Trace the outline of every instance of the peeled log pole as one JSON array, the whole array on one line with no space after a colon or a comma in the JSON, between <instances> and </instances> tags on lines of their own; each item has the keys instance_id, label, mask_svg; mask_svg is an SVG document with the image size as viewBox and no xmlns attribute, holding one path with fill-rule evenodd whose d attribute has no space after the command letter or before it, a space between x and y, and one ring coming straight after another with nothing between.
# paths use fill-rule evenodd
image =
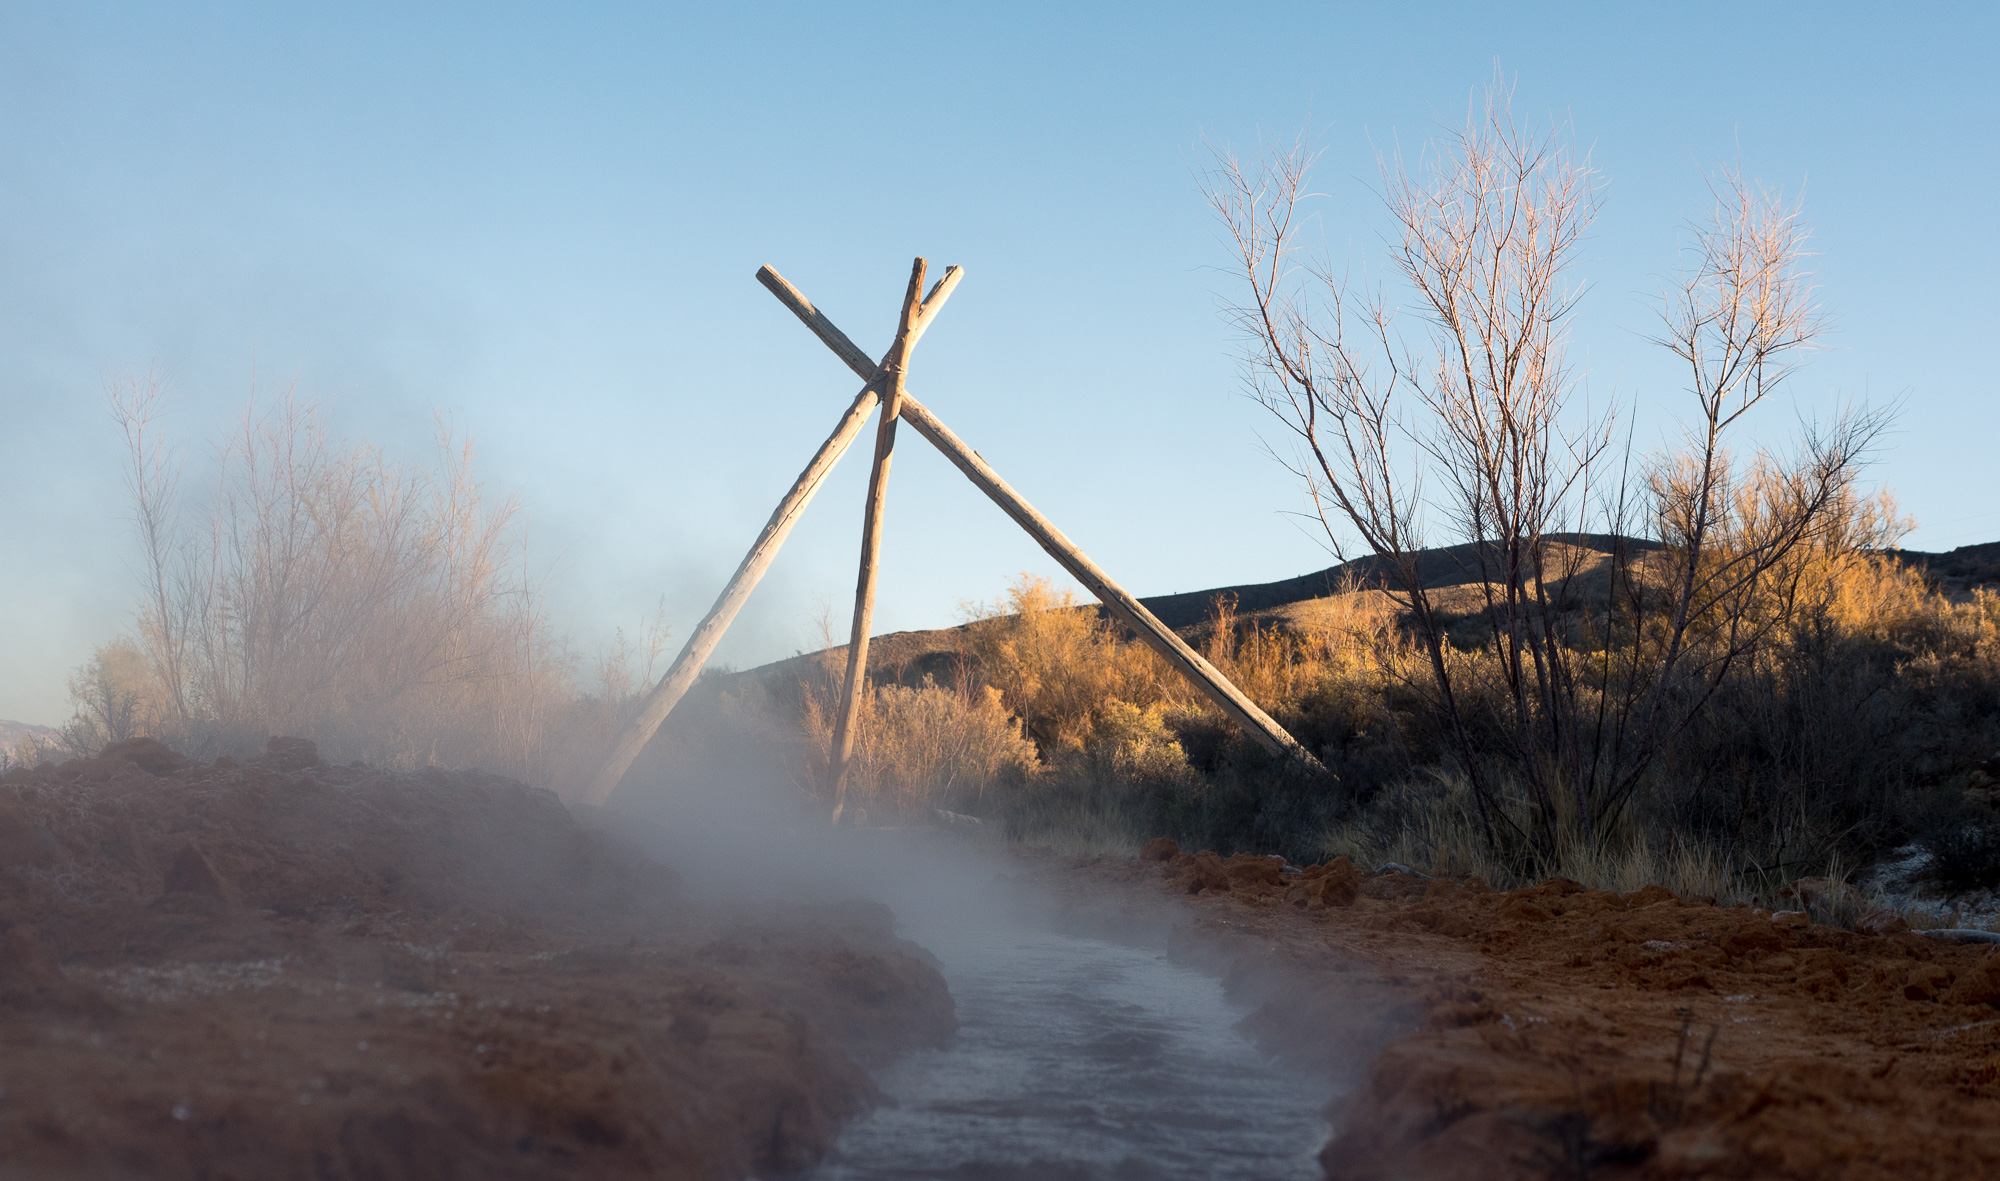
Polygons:
<instances>
[{"instance_id":1,"label":"peeled log pole","mask_svg":"<svg viewBox=\"0 0 2000 1181\"><path fill-rule=\"evenodd\" d=\"M914 261L894 343L880 367L886 378L865 509L858 577L845 679L831 754L831 778L834 801L831 819L837 824L843 812L847 773L852 756L859 703L865 687L869 641L875 597L887 484L891 466L898 412L902 398L914 324L927 263L921 256Z\"/></svg>"},{"instance_id":2,"label":"peeled log pole","mask_svg":"<svg viewBox=\"0 0 2000 1181\"><path fill-rule=\"evenodd\" d=\"M1325 772L1319 760L1221 673L1091 561L1050 522L1023 499L969 447L914 398L906 395L901 404L901 417L940 449L950 460L1124 623L1266 748L1283 757L1294 758L1311 770Z\"/></svg>"},{"instance_id":3,"label":"peeled log pole","mask_svg":"<svg viewBox=\"0 0 2000 1181\"><path fill-rule=\"evenodd\" d=\"M1218 671L1099 568L917 400L905 392L899 414L934 445L1114 614L1266 748L1279 756L1293 758L1314 771L1325 772L1319 760ZM773 272L758 277L851 368L865 376L874 373L877 367L800 293Z\"/></svg>"},{"instance_id":4,"label":"peeled log pole","mask_svg":"<svg viewBox=\"0 0 2000 1181\"><path fill-rule=\"evenodd\" d=\"M584 803L602 805L662 723L697 678L713 650L769 566L787 536L829 472L855 438L878 401L879 367L872 367L861 375L868 381L830 435L784 497L713 606L691 634L671 666L621 732L612 751L590 785ZM919 338L956 287L961 271L953 266L927 296L909 336ZM793 309L810 326L825 319L808 303Z\"/></svg>"}]
</instances>

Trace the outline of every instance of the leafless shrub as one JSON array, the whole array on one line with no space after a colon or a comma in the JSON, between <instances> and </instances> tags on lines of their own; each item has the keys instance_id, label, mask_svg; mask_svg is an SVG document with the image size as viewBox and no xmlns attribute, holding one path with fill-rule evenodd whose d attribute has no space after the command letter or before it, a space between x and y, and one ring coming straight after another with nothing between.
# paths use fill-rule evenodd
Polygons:
<instances>
[{"instance_id":1,"label":"leafless shrub","mask_svg":"<svg viewBox=\"0 0 2000 1181\"><path fill-rule=\"evenodd\" d=\"M1801 262L1805 238L1796 211L1732 174L1718 179L1713 214L1695 229L1691 267L1664 299L1662 343L1688 365L1693 421L1683 445L1637 466L1615 447L1611 412L1580 404L1565 356L1566 327L1580 291L1569 272L1596 207L1594 175L1560 133L1523 130L1498 85L1414 172L1398 160L1383 162L1384 201L1395 228L1389 257L1427 326L1415 342L1397 325L1394 303L1303 257L1301 236L1312 155L1300 144L1250 163L1220 151L1205 191L1229 236L1248 296L1236 309L1253 391L1299 443L1294 465L1337 553L1350 533L1375 554L1414 630L1487 847L1526 863L1552 863L1565 828L1607 841L1661 753L1735 669L1797 618L1808 554L1842 552L1855 544L1853 479L1883 419L1854 413L1807 435L1798 455L1733 462L1727 443L1745 415L1783 382L1819 327ZM1420 569L1429 522L1447 526L1484 594L1482 659L1455 654L1450 627ZM1616 545L1607 571L1594 571L1567 536L1652 534L1649 545Z\"/></svg>"},{"instance_id":2,"label":"leafless shrub","mask_svg":"<svg viewBox=\"0 0 2000 1181\"><path fill-rule=\"evenodd\" d=\"M131 638L121 636L95 649L91 659L72 676L68 685L73 718L59 730L59 742L69 756L94 757L107 745L138 736L162 733L171 725L172 716L167 702L162 700L161 681L148 664L145 654Z\"/></svg>"},{"instance_id":3,"label":"leafless shrub","mask_svg":"<svg viewBox=\"0 0 2000 1181\"><path fill-rule=\"evenodd\" d=\"M162 385L150 377L114 389L111 402L128 444L130 487L144 560L146 591L137 637L160 716L153 724L183 746L205 754L267 732L312 736L329 756L395 765L475 764L545 782L554 733L574 695L570 659L552 642L535 589L521 571L513 502L490 504L473 476L471 447L440 425L438 465L426 470L395 464L377 449L346 445L330 436L318 408L289 393L270 405L252 404L221 448L211 492L197 505L185 502L182 470L160 435Z\"/></svg>"}]
</instances>

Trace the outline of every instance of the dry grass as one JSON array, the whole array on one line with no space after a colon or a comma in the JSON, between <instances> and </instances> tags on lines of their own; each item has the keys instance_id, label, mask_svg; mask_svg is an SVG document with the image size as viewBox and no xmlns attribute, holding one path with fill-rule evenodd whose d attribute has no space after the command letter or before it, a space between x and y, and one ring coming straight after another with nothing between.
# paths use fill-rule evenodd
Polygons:
<instances>
[{"instance_id":1,"label":"dry grass","mask_svg":"<svg viewBox=\"0 0 2000 1181\"><path fill-rule=\"evenodd\" d=\"M1130 850L1152 835L1170 835L1190 846L1281 852L1299 861L1342 854L1369 864L1390 861L1512 885L1555 874L1616 891L1655 883L1728 902L1778 903L1777 890L1799 876L1835 877L1915 838L1955 791L1952 775L2000 745L2000 598L1978 595L1952 603L1904 566L1860 553L1811 549L1791 574L1795 621L1726 680L1696 725L1679 735L1618 825L1589 835L1564 811L1534 820L1535 797L1498 775L1495 801L1524 829L1532 822L1558 835L1532 858L1494 850L1481 833L1464 773L1442 735L1425 662L1387 597L1359 589L1244 621L1224 602L1195 638L1204 654L1341 772L1339 784L1289 784L1229 724L1096 613L1025 577L967 628L957 688L907 687L876 701L897 703L898 721L876 728L889 794L926 799L911 787L923 774L956 786L966 773L921 771L950 762L935 751L977 747L1016 719L1039 751L973 794L965 809L1004 821L1009 837L1075 852ZM1482 692L1502 692L1492 648L1473 645L1447 654L1475 717ZM1852 923L1852 900L1820 905L1829 920Z\"/></svg>"},{"instance_id":2,"label":"dry grass","mask_svg":"<svg viewBox=\"0 0 2000 1181\"><path fill-rule=\"evenodd\" d=\"M1123 642L1093 607L1078 606L1072 591L1057 591L1047 580L1023 573L993 605L970 605L964 652L981 681L999 691L1008 710L1018 716L1045 756L1084 750L1107 709L1117 702L1139 707L1190 704L1197 696L1156 654L1141 644Z\"/></svg>"},{"instance_id":3,"label":"dry grass","mask_svg":"<svg viewBox=\"0 0 2000 1181\"><path fill-rule=\"evenodd\" d=\"M918 686L883 685L863 695L858 704L855 750L849 766L847 795L860 823L890 819L928 821L937 809L972 814L984 811L990 794L1032 778L1039 769L1034 745L1023 736L1018 721L1004 708L999 691L988 686L940 686L928 679ZM805 696L802 723L810 761L806 782L825 783L830 762L836 701L829 676L823 685Z\"/></svg>"}]
</instances>

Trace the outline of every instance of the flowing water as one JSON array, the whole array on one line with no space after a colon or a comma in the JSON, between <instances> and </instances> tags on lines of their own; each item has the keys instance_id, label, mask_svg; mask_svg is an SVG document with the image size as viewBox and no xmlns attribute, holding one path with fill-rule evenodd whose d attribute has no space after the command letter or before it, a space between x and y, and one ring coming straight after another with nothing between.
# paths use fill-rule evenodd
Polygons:
<instances>
[{"instance_id":1,"label":"flowing water","mask_svg":"<svg viewBox=\"0 0 2000 1181\"><path fill-rule=\"evenodd\" d=\"M1125 917L1104 926L1116 939L1076 933L1077 918L1052 901L1020 864L935 831L801 829L779 808L743 820L748 793L733 784L730 791L678 793L689 812L651 833L656 850L685 874L691 889L714 886L726 900L758 886L779 899L859 897L883 902L896 914L898 934L932 954L954 997L960 1030L949 1045L903 1057L874 1075L892 1102L851 1123L813 1181L923 1178L950 1181L1285 1181L1318 1178L1316 1155L1329 1133L1320 1113L1336 1086L1327 1076L1282 1067L1235 1027L1246 1014L1213 976L1169 960L1163 951L1173 919ZM692 809L703 802L727 810L721 819Z\"/></svg>"},{"instance_id":2,"label":"flowing water","mask_svg":"<svg viewBox=\"0 0 2000 1181\"><path fill-rule=\"evenodd\" d=\"M1322 1079L1285 1072L1234 1027L1243 1014L1213 977L1170 962L1158 951L1008 922L972 921L944 909L929 918L904 908L901 933L936 955L956 1001L960 1030L951 1046L906 1057L876 1076L894 1102L849 1126L832 1157L812 1175L819 1181L901 1178L1063 1181L1319 1177L1314 1155L1328 1134L1320 1111L1332 1091Z\"/></svg>"}]
</instances>

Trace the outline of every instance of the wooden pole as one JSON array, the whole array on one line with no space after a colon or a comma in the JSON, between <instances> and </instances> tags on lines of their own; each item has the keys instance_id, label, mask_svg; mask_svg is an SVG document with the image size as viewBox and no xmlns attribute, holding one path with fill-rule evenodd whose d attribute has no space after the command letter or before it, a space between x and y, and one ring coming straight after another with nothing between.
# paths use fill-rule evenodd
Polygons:
<instances>
[{"instance_id":1,"label":"wooden pole","mask_svg":"<svg viewBox=\"0 0 2000 1181\"><path fill-rule=\"evenodd\" d=\"M690 687L828 473L855 438L878 401L884 375L878 365L863 375L867 383L780 503L712 607L691 634L671 666L625 726L584 796L585 804L603 805L660 725ZM960 280L961 269L952 266L926 297L909 334L906 350L927 328ZM809 303L792 309L811 325L824 318ZM769 272L769 267L759 271L760 281Z\"/></svg>"},{"instance_id":2,"label":"wooden pole","mask_svg":"<svg viewBox=\"0 0 2000 1181\"><path fill-rule=\"evenodd\" d=\"M1105 573L1051 523L1020 496L977 454L906 391L899 406L899 415L935 446L1117 617L1266 748L1320 773L1327 769L1305 747ZM857 373L872 374L878 367L831 323L815 324L814 319L825 320L804 296L774 273L764 283Z\"/></svg>"},{"instance_id":3,"label":"wooden pole","mask_svg":"<svg viewBox=\"0 0 2000 1181\"><path fill-rule=\"evenodd\" d=\"M847 773L852 756L859 703L865 690L868 648L876 588L887 483L890 471L897 420L905 382L913 326L927 263L921 256L914 261L894 344L879 368L887 375L865 509L859 568L845 679L831 754L830 774L834 801L831 820L837 824L843 812Z\"/></svg>"}]
</instances>

